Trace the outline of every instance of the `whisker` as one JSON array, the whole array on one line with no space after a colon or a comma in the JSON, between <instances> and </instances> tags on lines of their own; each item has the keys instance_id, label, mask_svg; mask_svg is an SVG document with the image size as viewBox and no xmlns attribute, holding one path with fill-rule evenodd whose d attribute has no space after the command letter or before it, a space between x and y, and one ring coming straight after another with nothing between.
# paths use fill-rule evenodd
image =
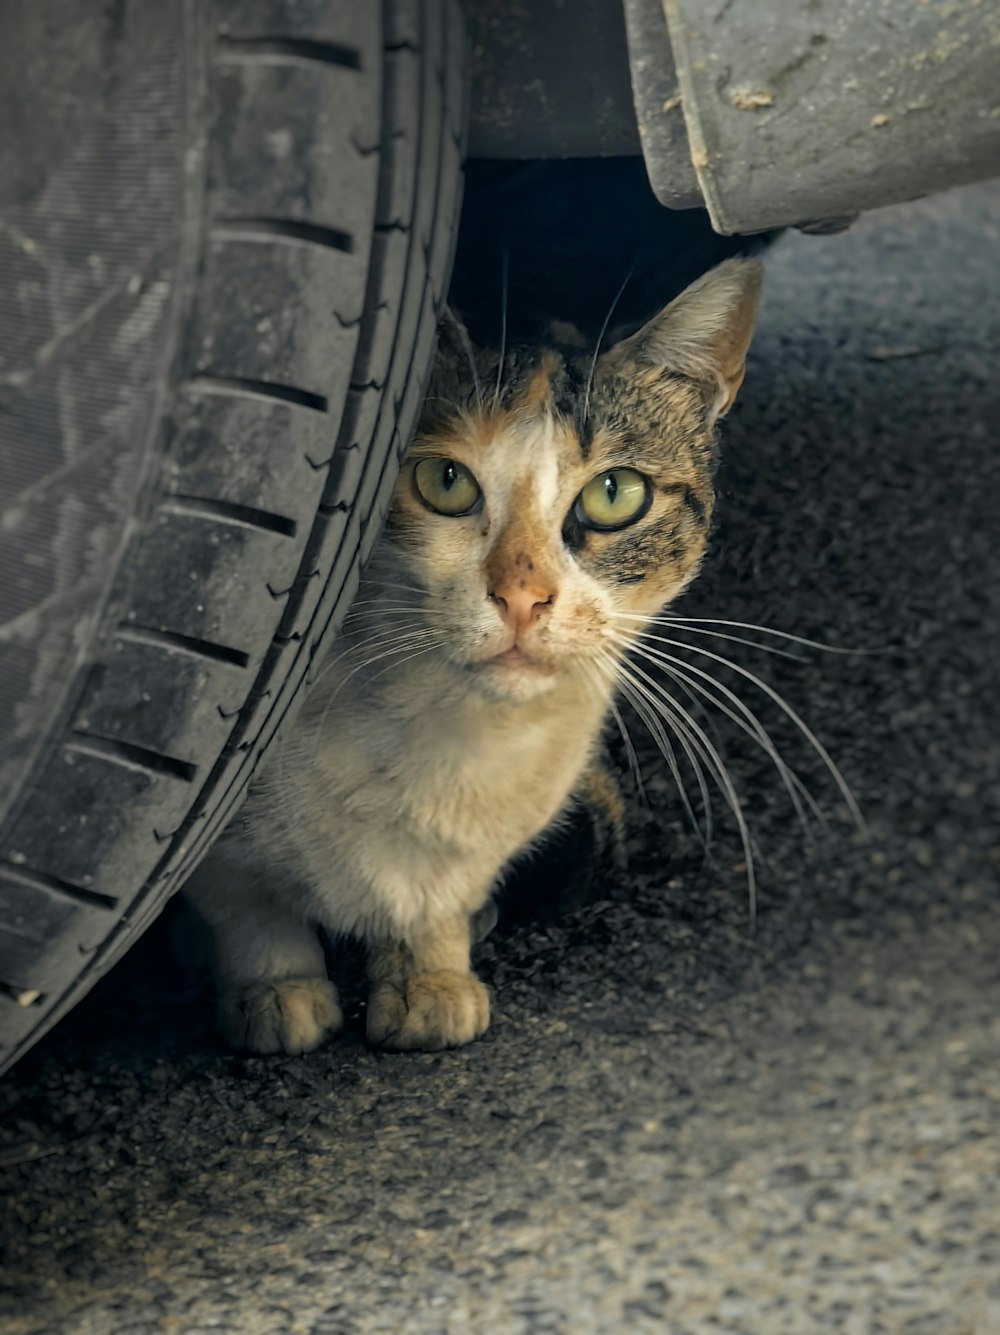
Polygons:
<instances>
[{"instance_id":1,"label":"whisker","mask_svg":"<svg viewBox=\"0 0 1000 1335\"><path fill-rule=\"evenodd\" d=\"M808 822L802 806L802 798L821 825L826 824L822 811L805 784L781 755L767 730L750 707L725 685L709 674L684 660L657 650L652 650L640 643L632 647L634 652L641 653L652 663L658 665L680 684L685 684L729 718L759 745L772 761L780 776L803 828L808 833ZM735 706L737 713L717 698L703 682L707 682ZM692 673L702 681L692 680Z\"/></svg>"},{"instance_id":2,"label":"whisker","mask_svg":"<svg viewBox=\"0 0 1000 1335\"><path fill-rule=\"evenodd\" d=\"M380 577L378 573L378 562L374 561L367 568L359 593L370 593L373 589L384 590L393 590L416 594L422 597L437 599L443 599L445 595L436 593L426 588Z\"/></svg>"},{"instance_id":3,"label":"whisker","mask_svg":"<svg viewBox=\"0 0 1000 1335\"><path fill-rule=\"evenodd\" d=\"M446 304L443 312L446 318L451 322L468 361L474 384L477 405L481 405L483 400L482 389L474 354L467 330L450 305Z\"/></svg>"},{"instance_id":4,"label":"whisker","mask_svg":"<svg viewBox=\"0 0 1000 1335\"><path fill-rule=\"evenodd\" d=\"M451 612L447 609L439 608L423 608L414 603L408 604L386 604L377 599L368 602L354 605L344 620L345 625L351 617L358 618L396 614L400 613L423 616L450 616ZM378 608L377 614L361 609L369 609L373 607Z\"/></svg>"},{"instance_id":5,"label":"whisker","mask_svg":"<svg viewBox=\"0 0 1000 1335\"><path fill-rule=\"evenodd\" d=\"M613 697L610 703L610 711L623 741L630 770L635 780L638 794L641 801L645 803L646 799L645 787L636 751L627 727Z\"/></svg>"},{"instance_id":6,"label":"whisker","mask_svg":"<svg viewBox=\"0 0 1000 1335\"><path fill-rule=\"evenodd\" d=\"M767 626L720 618L697 618L679 617L667 612L662 612L651 617L641 614L616 611L612 614L623 619L642 621L649 624L670 625L681 627L719 625L752 631L781 639L823 652L847 656L861 656L892 652L893 645L874 648L854 648L831 645ZM766 646L754 645L760 649Z\"/></svg>"},{"instance_id":7,"label":"whisker","mask_svg":"<svg viewBox=\"0 0 1000 1335\"><path fill-rule=\"evenodd\" d=\"M852 818L859 829L865 829L865 823L860 808L843 776L827 750L793 707L770 685L748 669L724 656L707 649L665 637L645 633L642 638L669 645L674 648L682 648L728 667L754 684L773 700L800 731L820 757L845 801Z\"/></svg>"},{"instance_id":8,"label":"whisker","mask_svg":"<svg viewBox=\"0 0 1000 1335\"><path fill-rule=\"evenodd\" d=\"M621 662L608 652L602 652L600 657L617 688L626 698L641 722L656 743L659 750L666 760L680 792L685 811L697 830L697 822L687 800L687 795L677 767L676 758L669 742L663 734L655 717L650 716L641 699L637 701L630 696L620 674ZM643 785L642 795L645 799L645 789ZM636 766L638 769L638 759L636 755ZM623 719L620 726L624 727Z\"/></svg>"},{"instance_id":9,"label":"whisker","mask_svg":"<svg viewBox=\"0 0 1000 1335\"><path fill-rule=\"evenodd\" d=\"M388 648L363 660L338 682L323 705L323 709L316 727L316 739L314 755L318 752L323 732L332 704L347 684L361 671L386 658L401 654L424 642L427 637L432 637L427 649L440 648L441 641L429 630L422 630L404 635ZM370 642L366 641L362 646L350 646L354 649L369 647ZM404 657L403 662L410 661ZM388 667L397 666L391 663Z\"/></svg>"},{"instance_id":10,"label":"whisker","mask_svg":"<svg viewBox=\"0 0 1000 1335\"><path fill-rule=\"evenodd\" d=\"M807 839L812 834L803 801L821 827L827 828L827 819L807 786L794 769L783 757L757 716L737 698L737 703L745 717L731 710L705 686L691 680L680 668L663 665L662 670L685 691L692 703L704 709L704 700L712 705L757 743L774 765L788 794L797 818Z\"/></svg>"},{"instance_id":11,"label":"whisker","mask_svg":"<svg viewBox=\"0 0 1000 1335\"><path fill-rule=\"evenodd\" d=\"M649 624L675 627L687 633L696 634L739 643L770 654L799 662L809 661L804 655L763 643L746 637L709 629L685 622L681 622L665 616L650 618ZM614 616L623 615L614 612Z\"/></svg>"},{"instance_id":12,"label":"whisker","mask_svg":"<svg viewBox=\"0 0 1000 1335\"><path fill-rule=\"evenodd\" d=\"M824 823L824 818L816 802L792 767L785 761L763 723L746 702L727 686L709 673L684 659L649 646L641 638L636 641L620 640L628 651L640 654L652 664L667 672L677 681L686 683L691 689L728 717L762 747L787 783L791 781L795 789L805 797L817 819ZM718 692L740 712L735 713L715 695L714 691ZM789 794L797 803L797 794ZM700 680L692 680L692 674Z\"/></svg>"},{"instance_id":13,"label":"whisker","mask_svg":"<svg viewBox=\"0 0 1000 1335\"><path fill-rule=\"evenodd\" d=\"M435 640L405 657L398 663L394 664L390 664L380 672L375 675L372 680L378 680L388 671L421 655L441 648L443 642L439 640Z\"/></svg>"},{"instance_id":14,"label":"whisker","mask_svg":"<svg viewBox=\"0 0 1000 1335\"><path fill-rule=\"evenodd\" d=\"M405 633L425 629L421 618L415 617L411 622L401 625L397 623L390 626L376 624L372 629L370 634L359 640L351 638L357 631L352 631L342 634L336 643L343 645L341 652L322 665L324 672L331 666L345 657L383 641L392 640Z\"/></svg>"},{"instance_id":15,"label":"whisker","mask_svg":"<svg viewBox=\"0 0 1000 1335\"><path fill-rule=\"evenodd\" d=\"M669 720L671 728L680 741L694 773L701 797L705 820L703 830L691 803L675 752L658 719L656 706L651 707L640 691L640 684L631 682L622 676L619 681L619 689L649 733L667 764L677 789L685 817L708 856L712 829L711 807L703 774L697 755L690 749L677 720Z\"/></svg>"},{"instance_id":16,"label":"whisker","mask_svg":"<svg viewBox=\"0 0 1000 1335\"><path fill-rule=\"evenodd\" d=\"M637 255L629 268L620 286L613 299L602 324L595 346L589 369L583 403L582 422L587 423L589 412L589 405L593 384L593 380L603 341L613 314L635 270L638 260Z\"/></svg>"},{"instance_id":17,"label":"whisker","mask_svg":"<svg viewBox=\"0 0 1000 1335\"><path fill-rule=\"evenodd\" d=\"M415 634L430 634L432 630L423 626L419 620L408 625L388 627L379 627L369 636L359 641L348 642L339 653L323 663L315 679L315 685L323 680L336 664L352 654L357 653L369 648L379 648L387 643L410 639Z\"/></svg>"},{"instance_id":18,"label":"whisker","mask_svg":"<svg viewBox=\"0 0 1000 1335\"><path fill-rule=\"evenodd\" d=\"M685 814L708 855L713 832L712 807L704 775L697 752L697 744L691 737L680 720L663 711L662 704L640 682L635 680L623 663L616 663L620 687L653 739L667 763L679 793ZM694 773L704 814L705 825L703 832L692 808L674 751L658 720L658 715L665 716L676 736Z\"/></svg>"},{"instance_id":19,"label":"whisker","mask_svg":"<svg viewBox=\"0 0 1000 1335\"><path fill-rule=\"evenodd\" d=\"M434 636L434 632L429 629L423 629L405 633L398 637L393 637L391 646L376 654L367 657L353 668L351 673L344 680L346 681L375 662L379 661L400 649L408 648L417 643ZM375 647L383 647L389 637L384 637Z\"/></svg>"},{"instance_id":20,"label":"whisker","mask_svg":"<svg viewBox=\"0 0 1000 1335\"><path fill-rule=\"evenodd\" d=\"M506 351L507 335L509 259L509 250L505 243L503 254L502 265L502 297L501 320L501 340L496 383L494 393L492 410L495 414L499 404Z\"/></svg>"},{"instance_id":21,"label":"whisker","mask_svg":"<svg viewBox=\"0 0 1000 1335\"><path fill-rule=\"evenodd\" d=\"M654 718L665 717L677 738L694 774L705 821L704 834L693 818L693 814L688 806L689 817L707 856L711 857L711 845L714 832L714 810L702 761L712 770L711 757L701 745L698 738L675 711L670 709L663 699L658 698L643 682L633 679L632 691L641 691L647 712L651 710Z\"/></svg>"},{"instance_id":22,"label":"whisker","mask_svg":"<svg viewBox=\"0 0 1000 1335\"><path fill-rule=\"evenodd\" d=\"M719 752L702 728L687 710L658 682L636 664L631 664L631 671L645 682L661 701L666 704L682 718L697 738L706 757L711 760L713 775L717 780L737 823L746 865L750 920L753 925L756 921L756 878L752 846L744 811L731 777Z\"/></svg>"},{"instance_id":23,"label":"whisker","mask_svg":"<svg viewBox=\"0 0 1000 1335\"><path fill-rule=\"evenodd\" d=\"M635 780L640 799L645 802L645 789L637 755L630 735L614 699L616 681L613 661L609 655L602 655L602 661L582 661L577 665L586 677L595 683L599 694L608 698L608 708L616 724L623 741L630 770ZM612 670L608 671L604 658L611 662Z\"/></svg>"}]
</instances>

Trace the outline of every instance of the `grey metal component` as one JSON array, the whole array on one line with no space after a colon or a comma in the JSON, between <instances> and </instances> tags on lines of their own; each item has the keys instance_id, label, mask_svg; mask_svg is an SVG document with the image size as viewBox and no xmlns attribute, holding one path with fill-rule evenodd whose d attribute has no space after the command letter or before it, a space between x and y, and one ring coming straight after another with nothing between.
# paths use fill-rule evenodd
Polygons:
<instances>
[{"instance_id":1,"label":"grey metal component","mask_svg":"<svg viewBox=\"0 0 1000 1335\"><path fill-rule=\"evenodd\" d=\"M662 0L624 0L624 8L635 112L641 145L652 187L661 204L673 208L701 207L703 203L700 187L692 165L677 76L671 52Z\"/></svg>"},{"instance_id":2,"label":"grey metal component","mask_svg":"<svg viewBox=\"0 0 1000 1335\"><path fill-rule=\"evenodd\" d=\"M831 219L991 176L1000 171L1000 6L970 0L834 0L777 4L772 0L731 0L709 6L702 0L663 0L695 171L715 228L726 234ZM669 188L659 181L657 156L646 156L657 193Z\"/></svg>"},{"instance_id":3,"label":"grey metal component","mask_svg":"<svg viewBox=\"0 0 1000 1335\"><path fill-rule=\"evenodd\" d=\"M621 0L465 0L464 8L470 36L470 118L468 151L471 158L524 159L638 155L640 148L633 103Z\"/></svg>"},{"instance_id":4,"label":"grey metal component","mask_svg":"<svg viewBox=\"0 0 1000 1335\"><path fill-rule=\"evenodd\" d=\"M1000 4L981 0L715 0L530 0L465 0L472 45L470 157L531 159L643 155L655 196L671 209L707 205L715 229L726 234L793 225L815 234L844 229L859 212L1000 173Z\"/></svg>"}]
</instances>

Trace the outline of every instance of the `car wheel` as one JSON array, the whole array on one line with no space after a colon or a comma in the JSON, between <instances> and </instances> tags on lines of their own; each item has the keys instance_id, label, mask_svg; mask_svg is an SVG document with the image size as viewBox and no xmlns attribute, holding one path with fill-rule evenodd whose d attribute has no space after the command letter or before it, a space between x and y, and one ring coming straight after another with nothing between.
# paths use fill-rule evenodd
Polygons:
<instances>
[{"instance_id":1,"label":"car wheel","mask_svg":"<svg viewBox=\"0 0 1000 1335\"><path fill-rule=\"evenodd\" d=\"M376 535L419 408L451 265L460 194L464 51L459 10L435 0L207 0L203 5L137 0L12 0L0 14L0 1070L15 1060L87 991L151 921L225 826L308 676L312 657L343 616Z\"/></svg>"}]
</instances>

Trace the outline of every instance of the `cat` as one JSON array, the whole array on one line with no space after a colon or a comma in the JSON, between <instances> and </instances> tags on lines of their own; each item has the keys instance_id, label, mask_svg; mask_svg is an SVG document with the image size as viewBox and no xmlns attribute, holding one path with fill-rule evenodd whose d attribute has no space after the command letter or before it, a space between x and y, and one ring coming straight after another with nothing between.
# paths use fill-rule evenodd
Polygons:
<instances>
[{"instance_id":1,"label":"cat","mask_svg":"<svg viewBox=\"0 0 1000 1335\"><path fill-rule=\"evenodd\" d=\"M713 510L718 420L730 409L743 378L763 277L757 260L728 260L699 279L642 328L600 353L553 345L501 353L475 350L457 319L446 320L420 425L402 466L386 525L342 631L300 712L254 785L242 811L185 891L209 933L222 1035L237 1048L259 1053L310 1051L343 1023L338 994L328 975L318 928L362 938L368 953L367 1037L389 1049L438 1049L475 1040L489 1027L490 996L470 967L473 926L503 868L580 800L602 807L612 828L621 818L617 786L601 765L600 740L613 703L617 665L647 621L691 584L705 551Z\"/></svg>"}]
</instances>

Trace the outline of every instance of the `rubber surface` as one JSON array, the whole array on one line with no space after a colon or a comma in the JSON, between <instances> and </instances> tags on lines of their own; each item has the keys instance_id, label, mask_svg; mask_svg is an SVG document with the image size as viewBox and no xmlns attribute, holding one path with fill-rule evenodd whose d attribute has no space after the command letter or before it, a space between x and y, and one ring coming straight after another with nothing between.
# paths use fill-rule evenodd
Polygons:
<instances>
[{"instance_id":1,"label":"rubber surface","mask_svg":"<svg viewBox=\"0 0 1000 1335\"><path fill-rule=\"evenodd\" d=\"M98 15L76 0L11 5L0 22L3 84L0 297L0 1069L15 1060L102 975L153 918L223 828L303 682L318 646L345 611L375 537L419 406L451 263L461 181L463 35L458 8L430 1L214 0L206 6L119 4Z\"/></svg>"}]
</instances>

